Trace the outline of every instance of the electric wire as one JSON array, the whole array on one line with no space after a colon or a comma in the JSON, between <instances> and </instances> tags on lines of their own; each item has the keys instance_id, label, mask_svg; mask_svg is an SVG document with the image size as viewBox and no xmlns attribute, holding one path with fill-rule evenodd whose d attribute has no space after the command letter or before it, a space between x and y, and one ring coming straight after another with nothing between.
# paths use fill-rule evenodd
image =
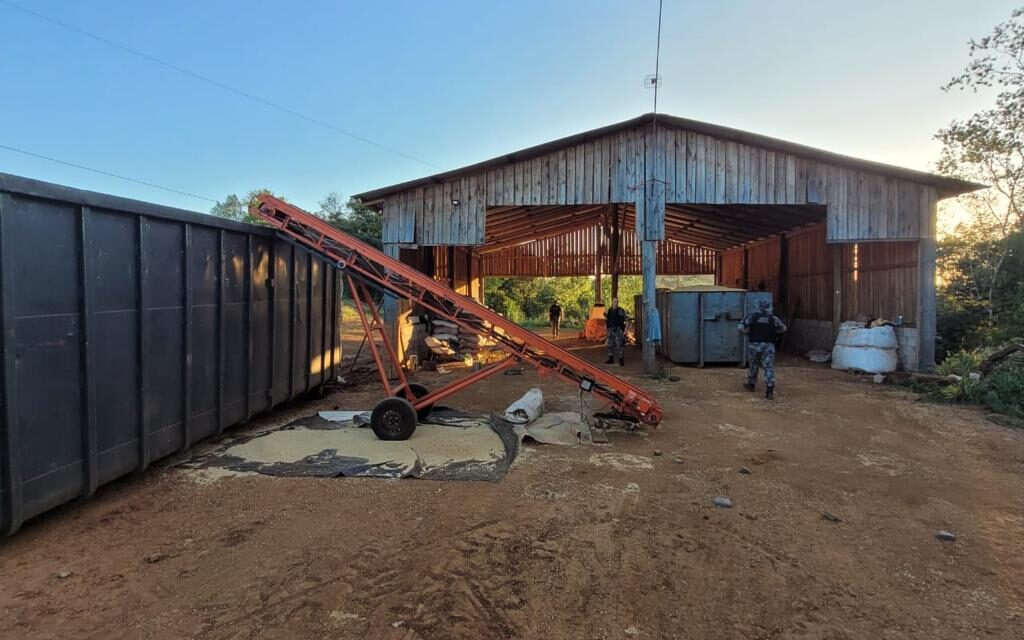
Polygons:
<instances>
[{"instance_id":1,"label":"electric wire","mask_svg":"<svg viewBox=\"0 0 1024 640\"><path fill-rule=\"evenodd\" d=\"M216 199L142 180L121 175L53 157L0 143L0 149L2 149L75 168L161 190L209 202L218 203Z\"/></svg>"},{"instance_id":2,"label":"electric wire","mask_svg":"<svg viewBox=\"0 0 1024 640\"><path fill-rule=\"evenodd\" d=\"M279 111L313 124L415 162L440 170L439 166L402 151L336 126L324 121L250 93L181 66L91 32L7 0L0 0L1 4L49 23L133 55L153 63L232 93L249 100Z\"/></svg>"}]
</instances>

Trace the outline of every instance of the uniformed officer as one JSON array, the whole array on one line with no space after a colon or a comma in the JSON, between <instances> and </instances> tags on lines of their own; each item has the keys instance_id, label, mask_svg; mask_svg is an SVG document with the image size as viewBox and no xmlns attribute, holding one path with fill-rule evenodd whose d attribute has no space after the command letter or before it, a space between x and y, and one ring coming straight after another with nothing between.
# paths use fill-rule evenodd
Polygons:
<instances>
[{"instance_id":1,"label":"uniformed officer","mask_svg":"<svg viewBox=\"0 0 1024 640\"><path fill-rule=\"evenodd\" d=\"M772 314L770 301L762 299L757 302L758 311L748 315L738 326L738 330L748 336L748 368L747 379L744 388L753 393L758 378L759 368L763 368L767 399L773 399L775 384L774 362L775 356L775 341L778 335L786 331L787 327L778 317Z\"/></svg>"},{"instance_id":2,"label":"uniformed officer","mask_svg":"<svg viewBox=\"0 0 1024 640\"><path fill-rule=\"evenodd\" d=\"M605 364L612 364L617 357L620 366L624 366L624 356L625 334L627 316L625 310L618 305L618 297L612 297L611 306L605 311L608 357Z\"/></svg>"}]
</instances>

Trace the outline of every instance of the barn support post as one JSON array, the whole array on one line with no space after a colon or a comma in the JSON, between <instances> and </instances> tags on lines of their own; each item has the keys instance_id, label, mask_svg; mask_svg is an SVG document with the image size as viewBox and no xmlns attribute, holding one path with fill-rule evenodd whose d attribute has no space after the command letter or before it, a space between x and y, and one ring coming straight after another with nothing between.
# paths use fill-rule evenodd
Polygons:
<instances>
[{"instance_id":1,"label":"barn support post","mask_svg":"<svg viewBox=\"0 0 1024 640\"><path fill-rule=\"evenodd\" d=\"M936 318L936 261L937 243L936 239L937 223L937 196L934 190L921 188L920 192L919 227L921 236L918 245L918 261L917 278L918 298L916 323L918 330L918 357L917 368L922 371L933 371L936 363L935 345L937 333Z\"/></svg>"},{"instance_id":2,"label":"barn support post","mask_svg":"<svg viewBox=\"0 0 1024 640\"><path fill-rule=\"evenodd\" d=\"M642 241L642 287L644 307L644 314L643 325L646 335L642 337L642 358L644 373L651 374L656 373L656 363L655 344L648 337L656 304L656 263L657 241L646 241Z\"/></svg>"},{"instance_id":3,"label":"barn support post","mask_svg":"<svg viewBox=\"0 0 1024 640\"><path fill-rule=\"evenodd\" d=\"M620 208L617 204L611 206L611 266L610 270L611 276L611 297L618 298L621 246L620 231Z\"/></svg>"},{"instance_id":4,"label":"barn support post","mask_svg":"<svg viewBox=\"0 0 1024 640\"><path fill-rule=\"evenodd\" d=\"M918 347L918 368L922 371L933 371L935 366L936 316L936 255L937 243L934 237L920 239L918 246L918 303L917 307Z\"/></svg>"},{"instance_id":5,"label":"barn support post","mask_svg":"<svg viewBox=\"0 0 1024 640\"><path fill-rule=\"evenodd\" d=\"M839 328L842 321L843 295L843 261L844 245L840 244L831 244L832 262L832 287L833 291L832 302L832 313L833 339L838 336Z\"/></svg>"},{"instance_id":6,"label":"barn support post","mask_svg":"<svg viewBox=\"0 0 1024 640\"><path fill-rule=\"evenodd\" d=\"M384 321L388 337L392 344L398 346L400 341L398 318L399 310L399 303L398 299L388 295L384 295L382 307ZM400 260L400 246L396 243L384 243L383 250L386 255L396 260ZM390 361L388 361L388 368L387 375L391 378L397 377L398 372L392 371Z\"/></svg>"}]
</instances>

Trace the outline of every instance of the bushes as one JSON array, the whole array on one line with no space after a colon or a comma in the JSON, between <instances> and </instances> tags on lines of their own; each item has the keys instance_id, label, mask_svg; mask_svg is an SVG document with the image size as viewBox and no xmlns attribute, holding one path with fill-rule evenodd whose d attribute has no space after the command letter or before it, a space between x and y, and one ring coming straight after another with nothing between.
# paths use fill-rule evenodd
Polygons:
<instances>
[{"instance_id":1,"label":"bushes","mask_svg":"<svg viewBox=\"0 0 1024 640\"><path fill-rule=\"evenodd\" d=\"M594 303L594 281L592 277L575 277L523 278L490 277L485 280L485 303L497 312L516 323L528 325L546 325L548 321L547 311L552 302L557 299L563 308L563 325L582 325L589 317L590 310ZM640 292L640 276L621 276L619 285L620 304L631 312L633 296ZM602 280L604 300L610 300L610 276Z\"/></svg>"},{"instance_id":2,"label":"bushes","mask_svg":"<svg viewBox=\"0 0 1024 640\"><path fill-rule=\"evenodd\" d=\"M1011 357L999 365L986 376L980 376L976 373L983 361L993 350L963 350L951 354L939 365L938 372L943 375L955 375L961 377L958 383L944 386L928 385L920 389L932 399L944 402L982 405L994 412L1007 415L1024 420L1024 360Z\"/></svg>"},{"instance_id":3,"label":"bushes","mask_svg":"<svg viewBox=\"0 0 1024 640\"><path fill-rule=\"evenodd\" d=\"M1024 363L1011 361L998 368L989 375L982 379L979 391L981 403L993 411L1012 416L1019 419L1024 419Z\"/></svg>"}]
</instances>

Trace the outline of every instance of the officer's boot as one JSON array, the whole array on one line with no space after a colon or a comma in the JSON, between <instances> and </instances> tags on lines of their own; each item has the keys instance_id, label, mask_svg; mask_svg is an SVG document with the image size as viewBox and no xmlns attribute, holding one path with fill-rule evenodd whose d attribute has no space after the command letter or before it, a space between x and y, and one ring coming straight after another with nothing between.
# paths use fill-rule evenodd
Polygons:
<instances>
[{"instance_id":1,"label":"officer's boot","mask_svg":"<svg viewBox=\"0 0 1024 640\"><path fill-rule=\"evenodd\" d=\"M765 398L770 400L774 399L774 385L770 386L767 386L765 396Z\"/></svg>"},{"instance_id":2,"label":"officer's boot","mask_svg":"<svg viewBox=\"0 0 1024 640\"><path fill-rule=\"evenodd\" d=\"M754 392L755 390L755 383L747 382L746 381L743 386L745 390L749 391L750 392Z\"/></svg>"},{"instance_id":3,"label":"officer's boot","mask_svg":"<svg viewBox=\"0 0 1024 640\"><path fill-rule=\"evenodd\" d=\"M613 356L609 355L604 364L613 364L614 361Z\"/></svg>"},{"instance_id":4,"label":"officer's boot","mask_svg":"<svg viewBox=\"0 0 1024 640\"><path fill-rule=\"evenodd\" d=\"M620 357L619 360L619 364L620 366L624 366L624 357Z\"/></svg>"}]
</instances>

